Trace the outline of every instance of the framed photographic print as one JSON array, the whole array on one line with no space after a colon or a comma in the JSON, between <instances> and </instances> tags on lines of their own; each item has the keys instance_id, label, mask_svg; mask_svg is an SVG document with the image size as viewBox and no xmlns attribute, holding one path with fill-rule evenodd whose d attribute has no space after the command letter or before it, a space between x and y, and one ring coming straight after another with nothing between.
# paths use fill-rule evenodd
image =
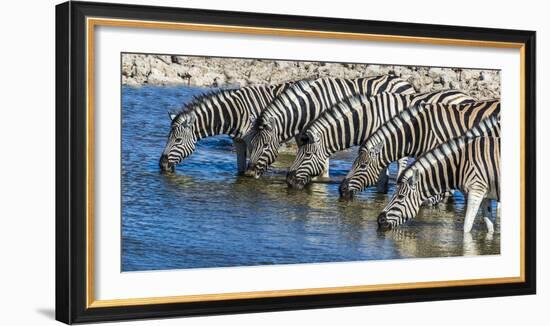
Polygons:
<instances>
[{"instance_id":1,"label":"framed photographic print","mask_svg":"<svg viewBox=\"0 0 550 326\"><path fill-rule=\"evenodd\" d=\"M56 319L66 323L266 311L530 294L535 294L535 32L527 31L354 20L69 1L56 7Z\"/></svg>"}]
</instances>

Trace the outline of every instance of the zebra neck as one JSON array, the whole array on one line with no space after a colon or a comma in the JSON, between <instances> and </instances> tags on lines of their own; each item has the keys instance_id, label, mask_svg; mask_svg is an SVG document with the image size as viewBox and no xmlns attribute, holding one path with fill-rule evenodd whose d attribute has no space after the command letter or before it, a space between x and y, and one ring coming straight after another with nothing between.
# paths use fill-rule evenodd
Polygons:
<instances>
[{"instance_id":1,"label":"zebra neck","mask_svg":"<svg viewBox=\"0 0 550 326\"><path fill-rule=\"evenodd\" d=\"M360 144L355 137L351 134L349 130L342 131L342 134L339 134L337 128L331 127L332 128L322 130L316 133L320 136L320 141L323 145L323 153L327 158L338 152Z\"/></svg>"},{"instance_id":2,"label":"zebra neck","mask_svg":"<svg viewBox=\"0 0 550 326\"><path fill-rule=\"evenodd\" d=\"M348 97L358 95L367 90L357 84L365 78L353 79L344 79L322 78L314 81L299 83L286 91L276 100L270 108L277 120L283 117L284 121L282 128L279 132L279 141L285 142L298 135L305 130L328 109Z\"/></svg>"},{"instance_id":3,"label":"zebra neck","mask_svg":"<svg viewBox=\"0 0 550 326\"><path fill-rule=\"evenodd\" d=\"M422 154L428 150L434 147L433 141L431 138L432 128L427 120L421 117L416 110L411 109L400 113L397 116L384 123L375 133L371 138L380 140L384 145L384 155L381 155L382 163L387 165L404 157L416 157Z\"/></svg>"},{"instance_id":4,"label":"zebra neck","mask_svg":"<svg viewBox=\"0 0 550 326\"><path fill-rule=\"evenodd\" d=\"M437 182L433 184L427 181L424 177L421 182L420 181L418 185L420 188L420 198L421 202L423 202L435 196L452 190L452 187L447 187L446 188L445 183Z\"/></svg>"},{"instance_id":5,"label":"zebra neck","mask_svg":"<svg viewBox=\"0 0 550 326\"><path fill-rule=\"evenodd\" d=\"M418 186L420 187L421 199L423 201L434 196L456 189L463 189L462 184L463 180L456 174L460 174L460 169L450 162L448 157L443 158L439 157L437 162L428 162L435 158L428 159L425 157L421 157L413 164L422 170ZM463 155L459 153L458 155Z\"/></svg>"},{"instance_id":6,"label":"zebra neck","mask_svg":"<svg viewBox=\"0 0 550 326\"><path fill-rule=\"evenodd\" d=\"M221 101L207 105L202 105L199 109L195 111L196 116L195 127L195 136L199 139L219 135L227 135L234 138L239 137L245 132L246 126L245 122L248 123L250 115L242 110L242 107L237 99L233 101L228 101L221 103Z\"/></svg>"},{"instance_id":7,"label":"zebra neck","mask_svg":"<svg viewBox=\"0 0 550 326\"><path fill-rule=\"evenodd\" d=\"M274 134L277 135L278 141L280 143L284 143L289 141L296 137L300 134L300 131L289 132L285 132L285 130L280 130L276 125L275 127Z\"/></svg>"}]
</instances>

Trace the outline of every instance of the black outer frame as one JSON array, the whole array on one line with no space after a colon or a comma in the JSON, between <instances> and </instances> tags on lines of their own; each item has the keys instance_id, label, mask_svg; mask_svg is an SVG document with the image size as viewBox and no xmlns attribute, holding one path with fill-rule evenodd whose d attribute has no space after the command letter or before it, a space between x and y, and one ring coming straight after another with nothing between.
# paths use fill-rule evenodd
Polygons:
<instances>
[{"instance_id":1,"label":"black outer frame","mask_svg":"<svg viewBox=\"0 0 550 326\"><path fill-rule=\"evenodd\" d=\"M532 294L536 293L536 151L535 32L514 30L373 21L206 10L83 2L66 2L56 6L56 319L67 324L106 321L166 317L273 311L376 304L412 302ZM525 282L519 283L385 291L314 295L271 298L243 299L101 308L86 308L86 97L86 30L85 20L87 16L129 19L295 29L442 38L525 43L525 184Z\"/></svg>"}]
</instances>

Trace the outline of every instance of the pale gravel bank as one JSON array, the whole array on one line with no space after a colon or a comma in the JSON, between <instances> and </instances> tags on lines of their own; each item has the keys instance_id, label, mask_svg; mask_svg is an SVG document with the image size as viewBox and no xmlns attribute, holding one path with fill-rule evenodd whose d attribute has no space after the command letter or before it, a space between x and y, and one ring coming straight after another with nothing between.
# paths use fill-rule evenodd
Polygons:
<instances>
[{"instance_id":1,"label":"pale gravel bank","mask_svg":"<svg viewBox=\"0 0 550 326\"><path fill-rule=\"evenodd\" d=\"M405 66L369 64L308 62L250 59L240 59L182 56L135 54L122 54L122 85L134 86L153 85L157 86L176 85L184 85L200 87L210 87L245 86L259 84L274 83L330 76L342 78L353 78L386 74L393 74L408 80L418 92L424 92L442 89L459 89L480 100L500 97L500 72L495 70Z\"/></svg>"}]
</instances>

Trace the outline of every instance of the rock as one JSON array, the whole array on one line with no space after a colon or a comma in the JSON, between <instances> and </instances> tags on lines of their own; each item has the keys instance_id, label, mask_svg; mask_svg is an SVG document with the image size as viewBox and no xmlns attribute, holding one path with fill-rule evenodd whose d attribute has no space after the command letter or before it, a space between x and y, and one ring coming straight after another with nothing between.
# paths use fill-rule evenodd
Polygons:
<instances>
[{"instance_id":1,"label":"rock","mask_svg":"<svg viewBox=\"0 0 550 326\"><path fill-rule=\"evenodd\" d=\"M212 87L243 86L270 83L279 83L291 80L312 79L323 77L354 78L387 74L393 74L409 81L417 92L425 92L443 89L459 89L478 99L500 98L500 72L496 70L489 70L431 67L402 66L352 63L299 62L246 59L212 58L204 57L157 55L123 54L121 64L123 85L137 87L144 84L155 85L189 85L205 87Z\"/></svg>"},{"instance_id":2,"label":"rock","mask_svg":"<svg viewBox=\"0 0 550 326\"><path fill-rule=\"evenodd\" d=\"M451 89L453 84L458 82L458 75L453 69L447 68L443 68L439 77L439 79L445 89Z\"/></svg>"},{"instance_id":3,"label":"rock","mask_svg":"<svg viewBox=\"0 0 550 326\"><path fill-rule=\"evenodd\" d=\"M135 79L130 77L131 78L126 78L126 80L122 83L128 86L134 87L138 87L141 86L141 83L137 82Z\"/></svg>"},{"instance_id":4,"label":"rock","mask_svg":"<svg viewBox=\"0 0 550 326\"><path fill-rule=\"evenodd\" d=\"M467 81L474 80L478 80L479 79L481 75L479 70L475 70L461 69L461 76L460 80L462 81L466 80Z\"/></svg>"},{"instance_id":5,"label":"rock","mask_svg":"<svg viewBox=\"0 0 550 326\"><path fill-rule=\"evenodd\" d=\"M406 79L410 78L413 72L409 67L403 66L394 66L393 69L393 74L404 79Z\"/></svg>"},{"instance_id":6,"label":"rock","mask_svg":"<svg viewBox=\"0 0 550 326\"><path fill-rule=\"evenodd\" d=\"M164 55L158 55L154 56L154 57L162 61L167 64L171 64L172 62L172 56Z\"/></svg>"},{"instance_id":7,"label":"rock","mask_svg":"<svg viewBox=\"0 0 550 326\"><path fill-rule=\"evenodd\" d=\"M149 75L151 67L149 63L149 60L145 60L142 58L137 58L134 61L135 74L131 76L140 76L144 77Z\"/></svg>"},{"instance_id":8,"label":"rock","mask_svg":"<svg viewBox=\"0 0 550 326\"><path fill-rule=\"evenodd\" d=\"M435 67L433 68L429 68L428 72L428 76L433 80L435 81L439 81L443 73L442 68Z\"/></svg>"}]
</instances>

